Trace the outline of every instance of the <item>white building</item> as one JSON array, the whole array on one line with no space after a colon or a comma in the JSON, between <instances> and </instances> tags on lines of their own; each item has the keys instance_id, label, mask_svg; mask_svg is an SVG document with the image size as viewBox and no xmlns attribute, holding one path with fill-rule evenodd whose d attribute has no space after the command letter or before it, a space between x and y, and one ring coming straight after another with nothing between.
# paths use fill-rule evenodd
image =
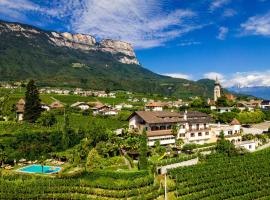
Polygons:
<instances>
[{"instance_id":1,"label":"white building","mask_svg":"<svg viewBox=\"0 0 270 200\"><path fill-rule=\"evenodd\" d=\"M254 141L240 141L242 142L235 143L236 147L241 147L246 149L247 150L252 152L256 150L256 142Z\"/></svg>"},{"instance_id":2,"label":"white building","mask_svg":"<svg viewBox=\"0 0 270 200\"><path fill-rule=\"evenodd\" d=\"M72 103L71 107L76 108L78 108L82 110L88 110L90 107L87 103L83 102L77 102L73 104Z\"/></svg>"},{"instance_id":3,"label":"white building","mask_svg":"<svg viewBox=\"0 0 270 200\"><path fill-rule=\"evenodd\" d=\"M262 109L266 110L270 110L270 100L264 100L263 102L262 100L261 107Z\"/></svg>"},{"instance_id":4,"label":"white building","mask_svg":"<svg viewBox=\"0 0 270 200\"><path fill-rule=\"evenodd\" d=\"M208 115L200 112L195 111L189 112L182 112L160 111L137 111L132 114L129 118L129 127L130 131L136 131L141 132L145 129L147 131L148 141L148 146L153 146L156 141L160 141L161 145L175 144L176 140L181 138L186 143L194 143L201 144L206 143L210 141L212 137L210 130L209 123L211 119ZM177 127L176 129L173 127ZM174 134L174 130L176 131Z\"/></svg>"},{"instance_id":5,"label":"white building","mask_svg":"<svg viewBox=\"0 0 270 200\"><path fill-rule=\"evenodd\" d=\"M163 111L163 108L166 104L162 102L150 102L146 104L145 105L145 110L148 111Z\"/></svg>"},{"instance_id":6,"label":"white building","mask_svg":"<svg viewBox=\"0 0 270 200\"><path fill-rule=\"evenodd\" d=\"M238 134L242 133L241 132L241 126L240 122L236 119L235 119L229 124L210 124L211 130L211 131L215 133L215 135L219 136L222 131L223 131L225 137L228 136Z\"/></svg>"}]
</instances>

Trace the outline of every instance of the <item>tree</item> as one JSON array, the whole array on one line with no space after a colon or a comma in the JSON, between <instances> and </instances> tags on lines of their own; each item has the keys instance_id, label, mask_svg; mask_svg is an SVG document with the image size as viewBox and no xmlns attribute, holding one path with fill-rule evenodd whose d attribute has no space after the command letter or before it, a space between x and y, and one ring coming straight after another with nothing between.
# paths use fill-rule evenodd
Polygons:
<instances>
[{"instance_id":1,"label":"tree","mask_svg":"<svg viewBox=\"0 0 270 200\"><path fill-rule=\"evenodd\" d=\"M233 144L228 140L225 139L224 133L223 130L220 134L220 138L217 142L217 144L216 149L218 153L226 154L230 156L237 154L236 148L235 148L234 144Z\"/></svg>"},{"instance_id":2,"label":"tree","mask_svg":"<svg viewBox=\"0 0 270 200\"><path fill-rule=\"evenodd\" d=\"M147 135L146 130L143 130L141 137L140 144L140 150L138 166L140 170L146 170L148 167L148 160L147 156L148 148L147 139Z\"/></svg>"},{"instance_id":3,"label":"tree","mask_svg":"<svg viewBox=\"0 0 270 200\"><path fill-rule=\"evenodd\" d=\"M203 108L208 106L206 101L204 99L200 98L198 98L194 99L191 103L191 107L199 108Z\"/></svg>"},{"instance_id":4,"label":"tree","mask_svg":"<svg viewBox=\"0 0 270 200\"><path fill-rule=\"evenodd\" d=\"M45 157L43 156L42 155L40 161L42 169L42 173L44 173L44 169L45 161Z\"/></svg>"},{"instance_id":5,"label":"tree","mask_svg":"<svg viewBox=\"0 0 270 200\"><path fill-rule=\"evenodd\" d=\"M57 120L55 116L52 112L46 112L42 113L40 117L37 121L39 123L43 126L51 127L52 126L57 122Z\"/></svg>"},{"instance_id":6,"label":"tree","mask_svg":"<svg viewBox=\"0 0 270 200\"><path fill-rule=\"evenodd\" d=\"M246 134L242 136L242 141L248 141L256 139L254 138L256 137L252 134Z\"/></svg>"},{"instance_id":7,"label":"tree","mask_svg":"<svg viewBox=\"0 0 270 200\"><path fill-rule=\"evenodd\" d=\"M184 140L181 138L180 138L176 140L176 145L177 147L181 147L184 143Z\"/></svg>"},{"instance_id":8,"label":"tree","mask_svg":"<svg viewBox=\"0 0 270 200\"><path fill-rule=\"evenodd\" d=\"M172 134L176 137L178 133L179 129L180 128L176 125L173 125L172 128L171 133L172 131Z\"/></svg>"},{"instance_id":9,"label":"tree","mask_svg":"<svg viewBox=\"0 0 270 200\"><path fill-rule=\"evenodd\" d=\"M102 167L102 160L101 156L100 156L95 148L93 148L89 153L87 158L86 167L88 170L89 171L93 171L99 169L103 168Z\"/></svg>"},{"instance_id":10,"label":"tree","mask_svg":"<svg viewBox=\"0 0 270 200\"><path fill-rule=\"evenodd\" d=\"M229 107L233 105L234 103L228 100L225 96L221 96L220 99L219 97L216 103L217 106L222 107Z\"/></svg>"},{"instance_id":11,"label":"tree","mask_svg":"<svg viewBox=\"0 0 270 200\"><path fill-rule=\"evenodd\" d=\"M69 134L70 130L69 123L69 119L68 115L65 114L64 117L64 123L62 133L62 143L63 149L67 149L69 147L70 141Z\"/></svg>"},{"instance_id":12,"label":"tree","mask_svg":"<svg viewBox=\"0 0 270 200\"><path fill-rule=\"evenodd\" d=\"M1 166L3 166L5 161L7 160L7 156L5 152L5 150L4 152L1 148L0 151L0 158Z\"/></svg>"},{"instance_id":13,"label":"tree","mask_svg":"<svg viewBox=\"0 0 270 200\"><path fill-rule=\"evenodd\" d=\"M40 117L42 110L41 105L41 101L39 98L39 92L35 84L34 80L30 80L28 84L27 85L25 96L25 101L24 116L24 120L28 122L33 123Z\"/></svg>"}]
</instances>

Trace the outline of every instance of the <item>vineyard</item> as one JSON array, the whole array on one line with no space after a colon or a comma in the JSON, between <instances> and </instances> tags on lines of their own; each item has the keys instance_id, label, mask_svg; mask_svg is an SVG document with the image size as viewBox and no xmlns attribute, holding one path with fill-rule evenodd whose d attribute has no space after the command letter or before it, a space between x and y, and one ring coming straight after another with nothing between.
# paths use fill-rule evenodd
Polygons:
<instances>
[{"instance_id":1,"label":"vineyard","mask_svg":"<svg viewBox=\"0 0 270 200\"><path fill-rule=\"evenodd\" d=\"M33 176L9 174L2 174L2 178L0 181L0 199L102 199L137 199L154 199L163 193L163 190L159 189L159 184L154 183L154 177L146 171L141 172L131 172L127 173L117 172L105 172L85 173L74 176L53 178L40 176Z\"/></svg>"},{"instance_id":2,"label":"vineyard","mask_svg":"<svg viewBox=\"0 0 270 200\"><path fill-rule=\"evenodd\" d=\"M270 184L270 149L268 149L263 151L251 154L233 157L225 157L217 154L210 156L204 163L194 166L174 169L169 172L171 178L175 180L176 186L175 196L179 199L184 200L217 200L226 199L237 200L270 199L270 192L269 188Z\"/></svg>"}]
</instances>

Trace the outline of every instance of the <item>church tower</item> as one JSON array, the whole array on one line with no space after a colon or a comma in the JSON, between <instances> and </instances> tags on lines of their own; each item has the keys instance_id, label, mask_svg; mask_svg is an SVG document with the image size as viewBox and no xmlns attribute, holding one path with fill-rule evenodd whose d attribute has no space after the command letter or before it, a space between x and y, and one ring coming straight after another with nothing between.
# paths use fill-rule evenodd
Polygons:
<instances>
[{"instance_id":1,"label":"church tower","mask_svg":"<svg viewBox=\"0 0 270 200\"><path fill-rule=\"evenodd\" d=\"M218 78L216 78L214 90L214 101L216 102L218 99L219 98L221 97L221 86L219 82Z\"/></svg>"}]
</instances>

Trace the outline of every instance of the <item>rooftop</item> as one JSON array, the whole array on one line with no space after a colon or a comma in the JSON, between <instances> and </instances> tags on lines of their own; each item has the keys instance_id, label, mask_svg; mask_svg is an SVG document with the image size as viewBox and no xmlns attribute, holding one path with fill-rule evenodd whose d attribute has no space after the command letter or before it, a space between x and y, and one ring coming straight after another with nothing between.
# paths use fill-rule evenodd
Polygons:
<instances>
[{"instance_id":1,"label":"rooftop","mask_svg":"<svg viewBox=\"0 0 270 200\"><path fill-rule=\"evenodd\" d=\"M210 122L211 118L210 116L204 113L199 112L195 111L191 111L187 112L187 120L184 119L184 116L185 112L181 112L163 111L136 111L131 115L129 119L135 115L137 115L141 118L147 123L151 124L166 123L177 123L181 122L183 123L187 122L196 123L206 123Z\"/></svg>"}]
</instances>

